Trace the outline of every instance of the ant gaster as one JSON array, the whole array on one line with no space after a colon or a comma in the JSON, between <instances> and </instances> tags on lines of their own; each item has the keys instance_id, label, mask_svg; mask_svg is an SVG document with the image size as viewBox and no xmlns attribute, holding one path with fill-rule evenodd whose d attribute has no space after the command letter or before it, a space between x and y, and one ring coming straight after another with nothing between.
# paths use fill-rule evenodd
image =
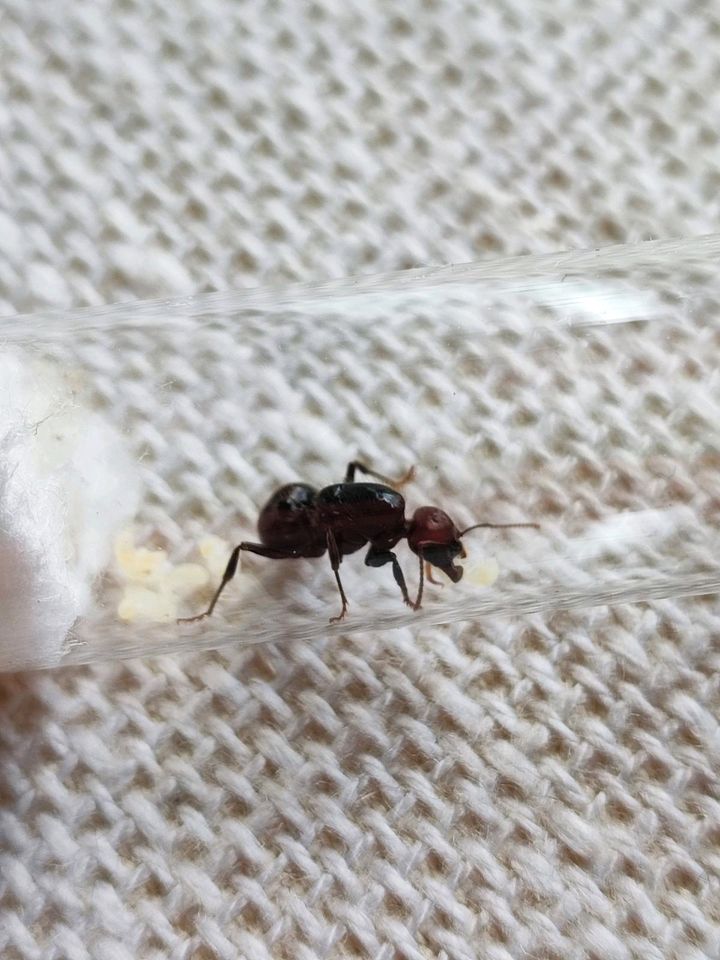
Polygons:
<instances>
[{"instance_id":1,"label":"ant gaster","mask_svg":"<svg viewBox=\"0 0 720 960\"><path fill-rule=\"evenodd\" d=\"M454 563L455 559L466 555L461 539L469 531L480 528L539 527L533 523L501 524L481 523L459 530L444 510L431 506L419 507L408 521L405 517L405 499L395 488L412 479L413 469L400 481L393 481L357 461L348 463L344 482L332 484L318 491L307 484L291 483L277 490L261 510L258 521L260 543L242 542L233 550L219 586L207 610L198 616L184 619L178 622L195 622L211 615L225 587L236 574L240 551L246 551L271 559L314 558L328 553L342 602L340 614L329 621L336 622L344 619L348 604L339 573L342 557L369 545L364 564L371 567L379 567L389 563L405 603L414 610L420 609L424 583L424 564L428 564L428 576L431 580L431 566L437 567L456 583L463 577L463 568ZM393 549L402 538L407 538L409 547L419 558L419 585L416 600L410 600L403 572ZM357 471L381 481L381 483L354 482Z\"/></svg>"}]
</instances>

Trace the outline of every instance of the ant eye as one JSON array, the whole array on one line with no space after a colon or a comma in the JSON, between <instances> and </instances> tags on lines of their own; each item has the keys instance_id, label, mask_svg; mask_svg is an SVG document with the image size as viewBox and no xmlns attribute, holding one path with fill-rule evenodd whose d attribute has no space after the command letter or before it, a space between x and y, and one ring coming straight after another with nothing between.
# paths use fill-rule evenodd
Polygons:
<instances>
[{"instance_id":1,"label":"ant eye","mask_svg":"<svg viewBox=\"0 0 720 960\"><path fill-rule=\"evenodd\" d=\"M446 523L446 516L442 511L435 509L427 518L427 523L429 527L434 527L438 528L444 526Z\"/></svg>"}]
</instances>

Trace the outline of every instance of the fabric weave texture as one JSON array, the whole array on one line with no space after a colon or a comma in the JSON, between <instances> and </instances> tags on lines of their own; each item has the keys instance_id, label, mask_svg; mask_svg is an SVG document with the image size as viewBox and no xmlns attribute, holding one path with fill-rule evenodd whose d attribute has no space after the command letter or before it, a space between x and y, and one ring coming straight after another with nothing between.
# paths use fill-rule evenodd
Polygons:
<instances>
[{"instance_id":1,"label":"fabric weave texture","mask_svg":"<svg viewBox=\"0 0 720 960\"><path fill-rule=\"evenodd\" d=\"M4 960L249 960L331 958L482 960L697 960L720 955L720 663L717 604L709 599L643 605L388 634L348 634L330 642L139 661L0 678L0 954ZM364 273L497 256L711 232L717 227L720 6L713 2L438 2L434 0L273 3L268 0L129 0L39 4L0 0L0 308L3 314ZM397 438L368 426L377 450L390 448ZM254 495L265 483L261 473L247 480Z\"/></svg>"}]
</instances>

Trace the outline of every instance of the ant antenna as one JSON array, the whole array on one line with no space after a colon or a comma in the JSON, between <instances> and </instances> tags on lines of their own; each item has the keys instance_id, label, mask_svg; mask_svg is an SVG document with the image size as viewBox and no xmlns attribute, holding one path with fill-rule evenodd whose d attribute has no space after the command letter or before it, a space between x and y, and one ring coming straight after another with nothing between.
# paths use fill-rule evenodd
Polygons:
<instances>
[{"instance_id":1,"label":"ant antenna","mask_svg":"<svg viewBox=\"0 0 720 960\"><path fill-rule=\"evenodd\" d=\"M513 528L529 528L540 529L540 525L536 523L526 522L524 523L496 524L492 523L480 523L470 526L459 533L459 537L461 538L467 533L475 529L482 528L502 529Z\"/></svg>"}]
</instances>

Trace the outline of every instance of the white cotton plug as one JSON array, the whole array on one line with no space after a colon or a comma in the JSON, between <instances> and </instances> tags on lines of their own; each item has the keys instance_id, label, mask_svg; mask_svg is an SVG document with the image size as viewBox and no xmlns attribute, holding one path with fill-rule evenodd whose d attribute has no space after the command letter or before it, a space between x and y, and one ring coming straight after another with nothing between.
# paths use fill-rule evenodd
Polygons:
<instances>
[{"instance_id":1,"label":"white cotton plug","mask_svg":"<svg viewBox=\"0 0 720 960\"><path fill-rule=\"evenodd\" d=\"M26 665L51 666L60 660L65 639L74 622L90 608L94 580L109 565L115 533L135 514L139 500L139 478L135 464L124 447L122 436L105 418L77 399L83 388L74 375L4 352L0 358L0 638L1 658L4 669L17 669Z\"/></svg>"}]
</instances>

